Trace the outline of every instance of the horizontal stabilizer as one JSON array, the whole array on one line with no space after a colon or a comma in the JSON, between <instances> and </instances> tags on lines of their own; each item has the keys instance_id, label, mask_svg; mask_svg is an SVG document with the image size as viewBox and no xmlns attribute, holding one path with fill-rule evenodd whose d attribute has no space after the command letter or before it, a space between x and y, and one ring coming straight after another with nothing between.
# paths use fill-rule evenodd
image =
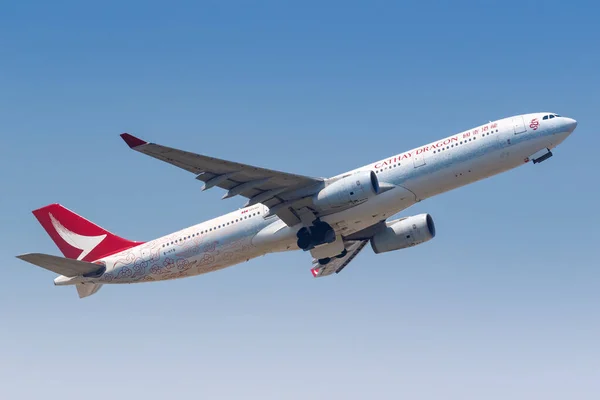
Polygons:
<instances>
[{"instance_id":1,"label":"horizontal stabilizer","mask_svg":"<svg viewBox=\"0 0 600 400\"><path fill-rule=\"evenodd\" d=\"M83 275L87 275L101 272L105 267L97 264L56 256L38 253L31 253L17 256L17 258L67 277L71 277Z\"/></svg>"}]
</instances>

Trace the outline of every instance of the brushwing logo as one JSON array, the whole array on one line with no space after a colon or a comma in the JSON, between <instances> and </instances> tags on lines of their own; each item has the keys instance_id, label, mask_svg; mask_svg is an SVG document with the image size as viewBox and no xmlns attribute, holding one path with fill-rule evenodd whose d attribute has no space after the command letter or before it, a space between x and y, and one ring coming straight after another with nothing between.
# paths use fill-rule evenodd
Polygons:
<instances>
[{"instance_id":1,"label":"brushwing logo","mask_svg":"<svg viewBox=\"0 0 600 400\"><path fill-rule=\"evenodd\" d=\"M77 260L81 260L84 258L108 236L105 234L97 236L86 236L80 235L69 230L65 227L50 213L49 214L52 225L62 239L70 245L75 248L82 250L81 254L77 258Z\"/></svg>"}]
</instances>

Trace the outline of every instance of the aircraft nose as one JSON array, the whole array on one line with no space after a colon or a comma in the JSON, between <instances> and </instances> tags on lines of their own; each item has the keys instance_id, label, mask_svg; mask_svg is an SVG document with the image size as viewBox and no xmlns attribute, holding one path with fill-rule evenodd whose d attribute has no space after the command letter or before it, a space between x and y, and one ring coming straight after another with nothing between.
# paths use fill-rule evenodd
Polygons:
<instances>
[{"instance_id":1,"label":"aircraft nose","mask_svg":"<svg viewBox=\"0 0 600 400\"><path fill-rule=\"evenodd\" d=\"M565 118L565 125L570 134L571 133L575 130L575 129L577 126L577 121L571 118Z\"/></svg>"}]
</instances>

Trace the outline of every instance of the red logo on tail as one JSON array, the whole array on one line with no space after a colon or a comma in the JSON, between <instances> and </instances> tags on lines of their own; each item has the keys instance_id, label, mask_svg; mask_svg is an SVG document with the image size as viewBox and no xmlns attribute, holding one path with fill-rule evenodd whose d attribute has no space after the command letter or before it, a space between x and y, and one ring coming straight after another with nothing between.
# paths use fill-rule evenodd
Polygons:
<instances>
[{"instance_id":1,"label":"red logo on tail","mask_svg":"<svg viewBox=\"0 0 600 400\"><path fill-rule=\"evenodd\" d=\"M53 204L32 212L59 248L65 257L85 261L94 261L112 254L134 247L143 243L126 240L109 232L88 220L58 204Z\"/></svg>"}]
</instances>

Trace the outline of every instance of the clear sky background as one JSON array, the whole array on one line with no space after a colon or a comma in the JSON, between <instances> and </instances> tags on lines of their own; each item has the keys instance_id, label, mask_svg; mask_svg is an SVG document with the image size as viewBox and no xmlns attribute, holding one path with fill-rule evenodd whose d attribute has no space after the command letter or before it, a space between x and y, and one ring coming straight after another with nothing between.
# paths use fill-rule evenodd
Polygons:
<instances>
[{"instance_id":1,"label":"clear sky background","mask_svg":"<svg viewBox=\"0 0 600 400\"><path fill-rule=\"evenodd\" d=\"M0 6L0 265L4 282L0 291L0 399L239 398L266 399L598 399L600 395L600 266L597 258L600 185L598 161L600 95L598 6L590 1L502 1L472 4L464 2L249 2L59 1L3 2ZM423 202L401 214L431 213L437 223L437 238L418 247L375 256L369 246L341 275L316 280L310 275L311 257L301 252L271 255L218 272L177 281L123 286L106 286L95 296L79 301L74 288L53 287L54 274L14 258L25 252L60 253L29 211L56 201L117 234L134 240L148 240L239 208L245 199L222 200L219 188L205 193L191 174L129 150L117 135L126 131L155 142L218 157L313 176L331 176L495 119L536 111L551 111L578 119L579 127L546 163L526 166Z\"/></svg>"}]
</instances>

